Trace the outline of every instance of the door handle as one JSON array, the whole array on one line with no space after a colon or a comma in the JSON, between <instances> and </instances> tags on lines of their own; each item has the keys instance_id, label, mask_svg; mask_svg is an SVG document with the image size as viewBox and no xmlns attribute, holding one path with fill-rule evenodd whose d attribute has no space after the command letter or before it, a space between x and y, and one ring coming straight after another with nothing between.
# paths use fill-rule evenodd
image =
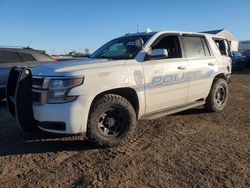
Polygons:
<instances>
[{"instance_id":1,"label":"door handle","mask_svg":"<svg viewBox=\"0 0 250 188\"><path fill-rule=\"evenodd\" d=\"M216 64L211 62L207 64L210 66L214 66Z\"/></svg>"},{"instance_id":2,"label":"door handle","mask_svg":"<svg viewBox=\"0 0 250 188\"><path fill-rule=\"evenodd\" d=\"M178 66L177 68L181 70L184 70L188 67L184 66Z\"/></svg>"}]
</instances>

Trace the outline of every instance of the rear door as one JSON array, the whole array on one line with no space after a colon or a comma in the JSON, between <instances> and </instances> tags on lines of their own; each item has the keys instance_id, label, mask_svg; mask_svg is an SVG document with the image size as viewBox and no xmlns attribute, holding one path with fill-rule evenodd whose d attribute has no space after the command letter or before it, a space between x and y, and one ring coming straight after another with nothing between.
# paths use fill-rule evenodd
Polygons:
<instances>
[{"instance_id":1,"label":"rear door","mask_svg":"<svg viewBox=\"0 0 250 188\"><path fill-rule=\"evenodd\" d=\"M206 98L208 93L209 93L211 84L213 79L213 76L214 72L218 70L218 65L215 57L213 56L205 36L193 35L183 35L182 40L183 38L184 47L186 55L188 62L189 86L189 94L188 101L190 102Z\"/></svg>"},{"instance_id":2,"label":"rear door","mask_svg":"<svg viewBox=\"0 0 250 188\"><path fill-rule=\"evenodd\" d=\"M180 37L177 35L162 35L155 41L151 47L151 49L166 49L168 52L168 57L163 59L154 59L150 58L150 57L143 62L143 66L145 81L146 108L146 113L150 113L169 108L181 105L187 103L188 93L188 81L183 80L183 75L187 67L187 60L182 56L182 52L180 42Z\"/></svg>"}]
</instances>

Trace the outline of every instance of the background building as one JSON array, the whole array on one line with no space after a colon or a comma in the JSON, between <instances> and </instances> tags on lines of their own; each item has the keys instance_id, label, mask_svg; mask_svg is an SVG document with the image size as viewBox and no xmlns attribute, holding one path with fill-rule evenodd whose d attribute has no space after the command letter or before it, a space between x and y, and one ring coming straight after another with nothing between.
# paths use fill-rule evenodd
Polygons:
<instances>
[{"instance_id":1,"label":"background building","mask_svg":"<svg viewBox=\"0 0 250 188\"><path fill-rule=\"evenodd\" d=\"M247 50L250 50L250 40L246 40L244 41L240 41L239 44L239 51L243 53L244 52Z\"/></svg>"},{"instance_id":2,"label":"background building","mask_svg":"<svg viewBox=\"0 0 250 188\"><path fill-rule=\"evenodd\" d=\"M226 29L222 29L218 30L204 31L201 33L206 33L213 34L224 37L229 41L231 45L231 49L234 51L238 51L239 47L239 42L235 36L230 32Z\"/></svg>"}]
</instances>

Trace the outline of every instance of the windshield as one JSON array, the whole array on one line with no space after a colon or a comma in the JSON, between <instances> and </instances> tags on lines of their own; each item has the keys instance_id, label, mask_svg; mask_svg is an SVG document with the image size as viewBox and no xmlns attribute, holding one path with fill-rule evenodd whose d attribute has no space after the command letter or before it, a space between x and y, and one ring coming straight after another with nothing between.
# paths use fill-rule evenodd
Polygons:
<instances>
[{"instance_id":1,"label":"windshield","mask_svg":"<svg viewBox=\"0 0 250 188\"><path fill-rule=\"evenodd\" d=\"M233 50L233 54L235 57L242 56L242 54L240 52L234 51Z\"/></svg>"},{"instance_id":2,"label":"windshield","mask_svg":"<svg viewBox=\"0 0 250 188\"><path fill-rule=\"evenodd\" d=\"M140 35L136 36L128 36L122 37L112 40L104 45L95 52L92 54L91 58L98 58L117 59L133 59L142 48L142 46L139 46L135 43L137 43L138 39L142 41L143 41L144 45L147 42L152 35Z\"/></svg>"}]
</instances>

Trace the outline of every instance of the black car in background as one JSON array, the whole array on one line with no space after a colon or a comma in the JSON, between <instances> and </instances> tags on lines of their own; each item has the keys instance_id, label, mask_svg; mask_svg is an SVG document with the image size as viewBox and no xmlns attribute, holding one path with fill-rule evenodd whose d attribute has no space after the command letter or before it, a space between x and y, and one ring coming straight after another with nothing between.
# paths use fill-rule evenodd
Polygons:
<instances>
[{"instance_id":1,"label":"black car in background","mask_svg":"<svg viewBox=\"0 0 250 188\"><path fill-rule=\"evenodd\" d=\"M246 57L239 52L237 51L233 51L232 54L232 67L233 71L238 70L242 71L244 69L246 60Z\"/></svg>"},{"instance_id":2,"label":"black car in background","mask_svg":"<svg viewBox=\"0 0 250 188\"><path fill-rule=\"evenodd\" d=\"M244 52L243 53L244 57L245 55L246 61L245 59L246 62L245 63L246 67L250 67L250 49L249 49Z\"/></svg>"},{"instance_id":3,"label":"black car in background","mask_svg":"<svg viewBox=\"0 0 250 188\"><path fill-rule=\"evenodd\" d=\"M44 63L47 63L55 60L43 51L41 50L35 50L31 48L24 48L0 47L0 100L4 99L5 97L5 90L7 83L9 72L11 67L14 66L33 66Z\"/></svg>"}]
</instances>

